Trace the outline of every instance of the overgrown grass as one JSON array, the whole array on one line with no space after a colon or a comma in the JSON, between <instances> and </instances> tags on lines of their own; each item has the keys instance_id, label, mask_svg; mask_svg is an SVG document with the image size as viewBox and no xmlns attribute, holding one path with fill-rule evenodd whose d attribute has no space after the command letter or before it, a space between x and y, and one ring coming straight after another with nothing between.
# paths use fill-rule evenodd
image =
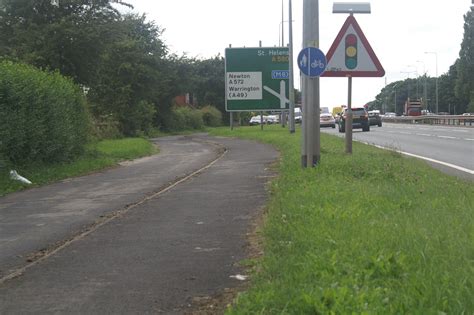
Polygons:
<instances>
[{"instance_id":1,"label":"overgrown grass","mask_svg":"<svg viewBox=\"0 0 474 315\"><path fill-rule=\"evenodd\" d=\"M21 167L16 167L18 173L34 183L30 186L26 186L17 181L14 181L9 178L9 168L5 166L0 168L0 196L12 192L33 186L33 187L71 177L82 175L116 165L119 161L142 157L154 153L156 150L150 142L141 138L125 138L127 139L109 140L105 140L92 144L88 145L86 154L80 158L70 163L60 164L31 164Z\"/></svg>"},{"instance_id":2,"label":"overgrown grass","mask_svg":"<svg viewBox=\"0 0 474 315\"><path fill-rule=\"evenodd\" d=\"M315 169L301 169L300 164L300 133L290 135L286 129L276 126L261 131L258 127L237 128L232 132L225 128L212 130L213 135L244 137L272 144L281 151L280 176L272 183L271 196L266 222L262 232L264 239L264 256L256 262L251 288L240 296L228 314L474 314L474 188L472 184L440 173L419 160L406 158L398 154L354 142L353 155L344 154L344 140L330 135L321 134L321 164Z\"/></svg>"}]
</instances>

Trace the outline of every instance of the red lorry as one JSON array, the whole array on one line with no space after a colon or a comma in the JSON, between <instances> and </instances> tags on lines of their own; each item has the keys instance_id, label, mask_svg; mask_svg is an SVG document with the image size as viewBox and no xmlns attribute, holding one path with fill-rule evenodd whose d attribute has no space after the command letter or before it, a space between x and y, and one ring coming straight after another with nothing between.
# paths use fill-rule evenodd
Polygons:
<instances>
[{"instance_id":1,"label":"red lorry","mask_svg":"<svg viewBox=\"0 0 474 315\"><path fill-rule=\"evenodd\" d=\"M409 98L408 98L405 104L405 108L404 113L405 116L421 116L422 114L422 105L423 103L421 99L418 99L412 100Z\"/></svg>"}]
</instances>

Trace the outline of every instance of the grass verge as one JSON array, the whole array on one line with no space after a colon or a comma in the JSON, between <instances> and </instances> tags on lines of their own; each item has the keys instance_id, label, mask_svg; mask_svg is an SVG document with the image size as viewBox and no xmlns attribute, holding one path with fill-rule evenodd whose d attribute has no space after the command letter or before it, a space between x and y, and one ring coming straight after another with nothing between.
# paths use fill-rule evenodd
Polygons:
<instances>
[{"instance_id":1,"label":"grass verge","mask_svg":"<svg viewBox=\"0 0 474 315\"><path fill-rule=\"evenodd\" d=\"M104 140L87 146L86 152L83 156L72 162L68 163L51 165L43 164L33 164L17 168L18 173L34 183L30 186L26 186L17 181L9 179L9 169L5 168L0 168L0 196L29 187L33 187L71 177L82 175L116 165L120 161L142 157L156 152L156 150L150 142L141 138L127 138L115 140Z\"/></svg>"},{"instance_id":2,"label":"grass verge","mask_svg":"<svg viewBox=\"0 0 474 315\"><path fill-rule=\"evenodd\" d=\"M474 314L474 188L471 182L462 181L433 169L421 161L355 142L352 156L344 154L344 140L330 135L321 134L321 164L316 168L303 170L300 166L300 133L290 135L286 129L274 125L261 132L259 127L238 128L231 132L226 128L212 129L212 135L240 137L272 144L281 151L280 176L272 182L271 198L263 233L265 255L255 262L251 289L239 295L234 306L228 310L228 314Z\"/></svg>"}]
</instances>

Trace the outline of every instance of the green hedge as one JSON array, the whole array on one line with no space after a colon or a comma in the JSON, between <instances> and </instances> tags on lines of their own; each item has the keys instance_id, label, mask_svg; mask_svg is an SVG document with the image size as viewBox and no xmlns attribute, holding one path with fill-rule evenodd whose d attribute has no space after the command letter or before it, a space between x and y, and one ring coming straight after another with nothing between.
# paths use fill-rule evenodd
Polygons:
<instances>
[{"instance_id":1,"label":"green hedge","mask_svg":"<svg viewBox=\"0 0 474 315\"><path fill-rule=\"evenodd\" d=\"M163 124L163 131L174 132L186 130L196 130L203 129L204 127L203 117L201 111L192 109L187 107L175 107L164 117Z\"/></svg>"},{"instance_id":2,"label":"green hedge","mask_svg":"<svg viewBox=\"0 0 474 315\"><path fill-rule=\"evenodd\" d=\"M193 109L189 107L173 107L170 112L163 115L163 124L162 129L166 132L175 132L187 130L198 130L202 129L206 126L213 127L217 127L222 125L222 113L215 107L209 105L199 109Z\"/></svg>"},{"instance_id":3,"label":"green hedge","mask_svg":"<svg viewBox=\"0 0 474 315\"><path fill-rule=\"evenodd\" d=\"M222 125L222 113L215 107L209 105L204 107L201 110L203 118L204 123L206 126L213 127L218 127Z\"/></svg>"},{"instance_id":4,"label":"green hedge","mask_svg":"<svg viewBox=\"0 0 474 315\"><path fill-rule=\"evenodd\" d=\"M19 165L34 162L58 162L70 160L83 151L84 146L88 139L89 127L89 118L81 89L70 80L63 77L57 73L49 73L41 71L31 66L3 60L0 64L0 155L8 164Z\"/></svg>"}]
</instances>

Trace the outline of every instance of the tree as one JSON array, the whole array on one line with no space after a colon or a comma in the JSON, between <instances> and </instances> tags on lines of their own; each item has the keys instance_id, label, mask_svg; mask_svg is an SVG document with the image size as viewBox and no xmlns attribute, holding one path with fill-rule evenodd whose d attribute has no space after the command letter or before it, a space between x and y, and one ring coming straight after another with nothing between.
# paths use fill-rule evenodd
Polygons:
<instances>
[{"instance_id":1,"label":"tree","mask_svg":"<svg viewBox=\"0 0 474 315\"><path fill-rule=\"evenodd\" d=\"M221 113L225 113L225 98L223 92L225 88L225 83L224 79L225 73L225 59L219 55L208 59L202 59L190 58L186 56L180 56L172 55L170 60L173 66L176 75L179 79L177 86L180 93L189 93L193 94L197 101L199 107L203 107L209 105L216 107Z\"/></svg>"},{"instance_id":2,"label":"tree","mask_svg":"<svg viewBox=\"0 0 474 315\"><path fill-rule=\"evenodd\" d=\"M171 110L172 100L175 96L185 92L194 93L201 105L213 105L224 112L224 59L219 56L205 60L191 59L185 56L170 55L166 46L161 39L162 30L154 24L147 21L145 15L123 15L112 6L113 0L61 0L58 7L51 4L51 0L0 0L0 55L15 59L43 68L57 70L62 74L71 78L77 83L88 88L88 98L92 112L98 121L104 120L115 126L125 135L136 135L155 127L163 126Z\"/></svg>"},{"instance_id":3,"label":"tree","mask_svg":"<svg viewBox=\"0 0 474 315\"><path fill-rule=\"evenodd\" d=\"M167 59L168 50L160 39L161 30L152 23L148 23L145 16L129 15L123 16L111 4L112 0L61 0L58 7L51 5L51 0L0 0L0 53L13 59L18 59L41 68L59 70L61 74L73 78L75 82L89 88L89 99L95 117L107 116L118 122L120 131L127 135L134 135L150 128L150 116L155 127L170 106L172 97L177 94L177 78L171 61Z\"/></svg>"},{"instance_id":4,"label":"tree","mask_svg":"<svg viewBox=\"0 0 474 315\"><path fill-rule=\"evenodd\" d=\"M452 114L463 113L467 108L468 100L460 100L455 94L455 86L457 78L457 64L459 60L457 60L455 64L450 67L448 73L441 75L439 79L439 112L448 112Z\"/></svg>"},{"instance_id":5,"label":"tree","mask_svg":"<svg viewBox=\"0 0 474 315\"><path fill-rule=\"evenodd\" d=\"M97 71L97 84L91 88L89 93L93 111L96 116L103 114L113 115L120 124L121 131L127 135L135 135L141 131L147 131L138 127L144 126L141 121L155 116L154 125L158 125L161 118L168 111L172 98L179 93L175 83L178 79L173 71L171 62L166 59L167 53L167 48L159 38L162 31L152 23L146 22L146 16L128 15L110 25L114 28L113 40L107 46L101 58L101 62Z\"/></svg>"},{"instance_id":6,"label":"tree","mask_svg":"<svg viewBox=\"0 0 474 315\"><path fill-rule=\"evenodd\" d=\"M458 61L456 66L457 74L455 85L455 95L462 101L469 102L469 111L474 112L474 12L472 8L464 17L465 22L464 25L464 34Z\"/></svg>"},{"instance_id":7,"label":"tree","mask_svg":"<svg viewBox=\"0 0 474 315\"><path fill-rule=\"evenodd\" d=\"M211 105L216 107L223 113L225 110L225 102L224 95L225 83L224 79L225 75L225 63L224 58L219 55L212 58L204 60L196 60L194 64L194 92L197 96L201 105Z\"/></svg>"},{"instance_id":8,"label":"tree","mask_svg":"<svg viewBox=\"0 0 474 315\"><path fill-rule=\"evenodd\" d=\"M77 83L89 86L93 84L96 75L95 71L100 63L100 56L111 37L113 30L109 27L110 23L120 19L120 13L112 7L110 0L93 1L89 0L61 0L59 7L52 5L50 0L1 0L0 5L0 54L29 63L40 68L59 70L61 74L71 77Z\"/></svg>"}]
</instances>

